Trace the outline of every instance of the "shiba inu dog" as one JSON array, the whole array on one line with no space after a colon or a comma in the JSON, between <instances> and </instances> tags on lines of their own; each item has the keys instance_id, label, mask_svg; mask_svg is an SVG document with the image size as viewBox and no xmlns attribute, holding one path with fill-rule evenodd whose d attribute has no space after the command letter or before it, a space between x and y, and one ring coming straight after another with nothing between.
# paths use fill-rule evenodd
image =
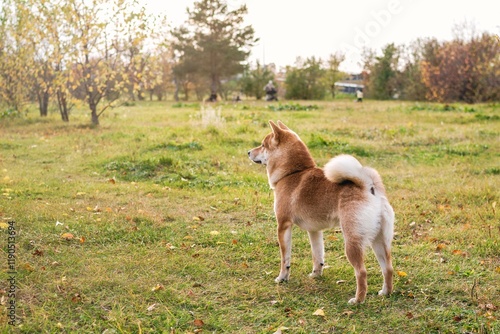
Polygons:
<instances>
[{"instance_id":1,"label":"shiba inu dog","mask_svg":"<svg viewBox=\"0 0 500 334\"><path fill-rule=\"evenodd\" d=\"M330 160L322 169L317 167L308 149L296 133L279 121L275 123L270 121L272 132L265 137L261 145L248 151L248 156L252 161L266 166L269 184L274 191L274 209L278 225L277 232L281 255L281 269L276 282L288 281L290 274L292 225L297 225L308 232L312 252L313 268L310 277L319 277L322 273L324 265L324 255L323 230L337 226L342 230L347 258L354 268L357 285L355 297L349 300L350 304L361 303L365 300L367 289L367 274L364 263L364 250L370 245L374 252L382 270L384 284L378 295L389 295L393 288L393 270L391 258L391 243L393 238L394 212L387 198L382 180L377 171L371 168L362 166L352 155L340 155Z\"/></svg>"}]
</instances>

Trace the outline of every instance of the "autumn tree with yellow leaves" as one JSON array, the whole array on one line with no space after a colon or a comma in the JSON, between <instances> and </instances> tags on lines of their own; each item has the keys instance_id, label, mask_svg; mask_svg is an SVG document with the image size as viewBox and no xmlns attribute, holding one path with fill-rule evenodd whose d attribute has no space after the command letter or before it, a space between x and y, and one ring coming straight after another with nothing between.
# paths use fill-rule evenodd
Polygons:
<instances>
[{"instance_id":1,"label":"autumn tree with yellow leaves","mask_svg":"<svg viewBox=\"0 0 500 334\"><path fill-rule=\"evenodd\" d=\"M71 107L75 99L81 99L89 107L92 124L98 125L100 117L104 111L113 106L125 95L134 96L143 88L142 78L147 77L145 71L152 66L146 66L143 50L149 34L149 18L144 9L134 0L92 0L88 1L74 0L4 0L0 15L0 99L12 109L20 112L24 104L37 99L41 116L47 115L49 98L55 98L63 120L68 121Z\"/></svg>"}]
</instances>

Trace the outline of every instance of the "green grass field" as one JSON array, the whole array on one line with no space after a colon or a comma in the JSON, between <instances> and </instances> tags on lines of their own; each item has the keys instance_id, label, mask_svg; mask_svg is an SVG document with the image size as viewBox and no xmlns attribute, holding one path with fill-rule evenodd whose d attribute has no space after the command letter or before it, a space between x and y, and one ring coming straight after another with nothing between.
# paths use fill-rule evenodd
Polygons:
<instances>
[{"instance_id":1,"label":"green grass field","mask_svg":"<svg viewBox=\"0 0 500 334\"><path fill-rule=\"evenodd\" d=\"M251 102L205 106L194 103L142 103L108 111L97 128L89 127L90 116L82 111L73 113L70 124L63 124L56 113L43 120L34 113L22 118L0 119L0 273L0 327L3 333L425 333L500 333L500 105L451 105L392 102L314 102L309 110L293 110L312 103L274 104ZM264 167L250 162L246 150L258 145L269 130L269 119L282 121L299 134L320 166L339 153L354 154L363 164L379 169L396 215L396 234L393 244L396 292L389 298L376 296L383 280L371 250L366 255L369 289L365 304L353 306L346 304L355 292L355 276L343 253L342 234L334 230L325 233L326 267L323 278L314 280L307 277L312 265L307 233L294 228L292 280L282 285L273 282L279 271L279 251L275 234L273 199ZM9 261L9 232L15 231L15 262ZM15 301L16 325L9 325L9 307Z\"/></svg>"}]
</instances>

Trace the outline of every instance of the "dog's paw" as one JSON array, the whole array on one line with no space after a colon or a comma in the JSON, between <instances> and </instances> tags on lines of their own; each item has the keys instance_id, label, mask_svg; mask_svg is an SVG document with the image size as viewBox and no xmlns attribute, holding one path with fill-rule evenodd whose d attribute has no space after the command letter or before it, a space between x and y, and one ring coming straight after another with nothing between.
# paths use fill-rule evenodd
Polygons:
<instances>
[{"instance_id":1,"label":"dog's paw","mask_svg":"<svg viewBox=\"0 0 500 334\"><path fill-rule=\"evenodd\" d=\"M312 278L318 278L322 276L322 273L320 272L313 272L309 274L309 277Z\"/></svg>"},{"instance_id":2,"label":"dog's paw","mask_svg":"<svg viewBox=\"0 0 500 334\"><path fill-rule=\"evenodd\" d=\"M379 291L378 294L380 296L388 296L390 295L389 291L385 290L387 289L383 289Z\"/></svg>"},{"instance_id":3,"label":"dog's paw","mask_svg":"<svg viewBox=\"0 0 500 334\"><path fill-rule=\"evenodd\" d=\"M288 279L289 278L285 277L278 276L275 280L276 283L283 283L288 281Z\"/></svg>"},{"instance_id":4,"label":"dog's paw","mask_svg":"<svg viewBox=\"0 0 500 334\"><path fill-rule=\"evenodd\" d=\"M352 305L359 304L359 301L355 298L351 298L348 302L349 305Z\"/></svg>"},{"instance_id":5,"label":"dog's paw","mask_svg":"<svg viewBox=\"0 0 500 334\"><path fill-rule=\"evenodd\" d=\"M362 304L366 301L363 299L364 300L360 300L356 298L351 298L348 302L349 305L353 305Z\"/></svg>"}]
</instances>

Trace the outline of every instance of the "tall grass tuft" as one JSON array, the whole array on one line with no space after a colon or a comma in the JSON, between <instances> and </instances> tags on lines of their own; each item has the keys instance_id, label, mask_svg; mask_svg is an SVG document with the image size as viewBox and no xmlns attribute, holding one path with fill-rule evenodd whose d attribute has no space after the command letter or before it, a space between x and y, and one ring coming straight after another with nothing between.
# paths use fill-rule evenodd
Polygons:
<instances>
[{"instance_id":1,"label":"tall grass tuft","mask_svg":"<svg viewBox=\"0 0 500 334\"><path fill-rule=\"evenodd\" d=\"M222 111L221 107L214 108L213 106L209 105L203 105L200 112L201 116L202 124L205 127L213 126L217 127L221 127L225 124L225 120L222 116Z\"/></svg>"}]
</instances>

